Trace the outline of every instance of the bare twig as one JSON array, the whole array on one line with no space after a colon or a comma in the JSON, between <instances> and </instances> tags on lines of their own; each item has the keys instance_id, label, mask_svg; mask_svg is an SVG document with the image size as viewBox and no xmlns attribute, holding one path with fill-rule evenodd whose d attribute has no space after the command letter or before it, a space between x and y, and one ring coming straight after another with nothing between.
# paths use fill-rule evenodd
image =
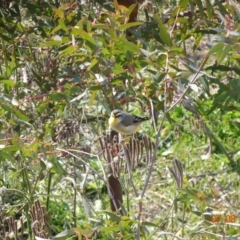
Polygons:
<instances>
[{"instance_id":1,"label":"bare twig","mask_svg":"<svg viewBox=\"0 0 240 240\"><path fill-rule=\"evenodd\" d=\"M200 74L201 70L205 64L208 59L208 56L206 56L203 60L198 69L194 77L190 83L188 85L182 94L178 99L177 101L173 103L167 111L168 112L170 112L178 103L182 101L182 100L186 94L189 88L190 88L190 84L192 84L196 81L199 74Z\"/></svg>"}]
</instances>

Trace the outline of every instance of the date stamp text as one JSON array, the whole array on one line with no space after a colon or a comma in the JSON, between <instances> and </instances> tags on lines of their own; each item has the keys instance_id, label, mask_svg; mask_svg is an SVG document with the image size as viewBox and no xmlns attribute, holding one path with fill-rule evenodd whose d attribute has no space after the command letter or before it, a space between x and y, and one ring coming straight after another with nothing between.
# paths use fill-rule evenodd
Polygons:
<instances>
[{"instance_id":1,"label":"date stamp text","mask_svg":"<svg viewBox=\"0 0 240 240\"><path fill-rule=\"evenodd\" d=\"M211 222L214 223L222 222L231 223L235 223L237 219L237 215L232 214L228 215L214 214L212 215L211 216Z\"/></svg>"}]
</instances>

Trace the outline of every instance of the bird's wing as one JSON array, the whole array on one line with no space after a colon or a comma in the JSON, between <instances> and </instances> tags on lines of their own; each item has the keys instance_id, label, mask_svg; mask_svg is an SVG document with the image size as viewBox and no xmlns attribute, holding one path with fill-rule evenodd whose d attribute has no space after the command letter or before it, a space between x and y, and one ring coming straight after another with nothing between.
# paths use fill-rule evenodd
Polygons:
<instances>
[{"instance_id":1,"label":"bird's wing","mask_svg":"<svg viewBox=\"0 0 240 240\"><path fill-rule=\"evenodd\" d=\"M125 126L129 126L133 124L134 124L134 116L130 114L126 113L125 114L122 120L122 124Z\"/></svg>"},{"instance_id":2,"label":"bird's wing","mask_svg":"<svg viewBox=\"0 0 240 240\"><path fill-rule=\"evenodd\" d=\"M134 119L133 120L133 124L135 124L145 121L150 119L148 117L144 117L144 118L133 115Z\"/></svg>"}]
</instances>

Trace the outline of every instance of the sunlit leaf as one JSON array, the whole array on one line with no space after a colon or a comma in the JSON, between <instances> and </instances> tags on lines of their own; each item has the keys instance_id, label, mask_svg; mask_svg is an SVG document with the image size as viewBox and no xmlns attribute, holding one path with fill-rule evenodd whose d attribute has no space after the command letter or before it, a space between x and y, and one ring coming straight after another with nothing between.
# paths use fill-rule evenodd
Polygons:
<instances>
[{"instance_id":1,"label":"sunlit leaf","mask_svg":"<svg viewBox=\"0 0 240 240\"><path fill-rule=\"evenodd\" d=\"M119 64L115 64L112 70L113 72L117 74L124 73L125 71L121 65ZM106 85L108 83L106 80ZM104 81L100 82L103 83L103 82Z\"/></svg>"},{"instance_id":2,"label":"sunlit leaf","mask_svg":"<svg viewBox=\"0 0 240 240\"><path fill-rule=\"evenodd\" d=\"M62 42L60 41L48 41L46 42L41 44L40 46L43 47L54 47L61 46Z\"/></svg>"},{"instance_id":3,"label":"sunlit leaf","mask_svg":"<svg viewBox=\"0 0 240 240\"><path fill-rule=\"evenodd\" d=\"M51 34L53 34L59 31L60 29L61 31L61 26L59 25L55 27L51 32Z\"/></svg>"},{"instance_id":4,"label":"sunlit leaf","mask_svg":"<svg viewBox=\"0 0 240 240\"><path fill-rule=\"evenodd\" d=\"M182 8L186 8L188 6L189 0L180 0L179 2L179 6Z\"/></svg>"},{"instance_id":5,"label":"sunlit leaf","mask_svg":"<svg viewBox=\"0 0 240 240\"><path fill-rule=\"evenodd\" d=\"M67 32L68 30L65 24L65 19L64 18L59 20L59 24L63 30Z\"/></svg>"},{"instance_id":6,"label":"sunlit leaf","mask_svg":"<svg viewBox=\"0 0 240 240\"><path fill-rule=\"evenodd\" d=\"M87 67L87 71L89 71L98 63L98 59L94 58L93 60L92 58L91 64Z\"/></svg>"},{"instance_id":7,"label":"sunlit leaf","mask_svg":"<svg viewBox=\"0 0 240 240\"><path fill-rule=\"evenodd\" d=\"M75 46L72 45L68 47L62 51L60 53L58 56L59 57L66 56L64 55L69 55L75 52L76 50Z\"/></svg>"},{"instance_id":8,"label":"sunlit leaf","mask_svg":"<svg viewBox=\"0 0 240 240\"><path fill-rule=\"evenodd\" d=\"M39 114L43 113L44 110L48 108L48 104L50 103L47 102L43 102L37 107L36 111L37 109L37 112L41 113Z\"/></svg>"},{"instance_id":9,"label":"sunlit leaf","mask_svg":"<svg viewBox=\"0 0 240 240\"><path fill-rule=\"evenodd\" d=\"M208 51L207 56L209 56L213 54L214 53L219 52L217 51L222 51L222 50L224 47L224 43L220 42L216 44L209 50L209 53Z\"/></svg>"},{"instance_id":10,"label":"sunlit leaf","mask_svg":"<svg viewBox=\"0 0 240 240\"><path fill-rule=\"evenodd\" d=\"M92 38L91 34L88 33L82 29L80 29L77 27L76 27L72 29L72 33L75 37L78 36L83 39L95 45L96 45L96 43L94 39Z\"/></svg>"},{"instance_id":11,"label":"sunlit leaf","mask_svg":"<svg viewBox=\"0 0 240 240\"><path fill-rule=\"evenodd\" d=\"M198 92L199 92L199 89L197 85L195 84L189 84L190 87L193 91Z\"/></svg>"},{"instance_id":12,"label":"sunlit leaf","mask_svg":"<svg viewBox=\"0 0 240 240\"><path fill-rule=\"evenodd\" d=\"M92 29L108 29L108 26L105 24L94 24L90 27L92 27Z\"/></svg>"},{"instance_id":13,"label":"sunlit leaf","mask_svg":"<svg viewBox=\"0 0 240 240\"><path fill-rule=\"evenodd\" d=\"M9 86L12 87L17 83L13 80L0 80L0 84L4 84Z\"/></svg>"},{"instance_id":14,"label":"sunlit leaf","mask_svg":"<svg viewBox=\"0 0 240 240\"><path fill-rule=\"evenodd\" d=\"M118 30L123 30L133 27L138 26L143 24L143 22L132 22L130 23L124 24L117 27Z\"/></svg>"},{"instance_id":15,"label":"sunlit leaf","mask_svg":"<svg viewBox=\"0 0 240 240\"><path fill-rule=\"evenodd\" d=\"M89 106L92 106L94 102L97 95L98 91L93 91L92 90L91 95L89 102Z\"/></svg>"},{"instance_id":16,"label":"sunlit leaf","mask_svg":"<svg viewBox=\"0 0 240 240\"><path fill-rule=\"evenodd\" d=\"M59 18L63 18L64 16L64 12L62 8L56 8L58 9L54 9L55 15L59 17Z\"/></svg>"},{"instance_id":17,"label":"sunlit leaf","mask_svg":"<svg viewBox=\"0 0 240 240\"><path fill-rule=\"evenodd\" d=\"M1 150L1 152L8 153L15 152L19 150L19 146L13 145L15 146L11 146L5 147L5 148Z\"/></svg>"},{"instance_id":18,"label":"sunlit leaf","mask_svg":"<svg viewBox=\"0 0 240 240\"><path fill-rule=\"evenodd\" d=\"M219 65L225 58L230 51L231 51L232 47L231 45L226 45L222 51L221 53L219 50L219 53L221 54L217 55L217 61Z\"/></svg>"}]
</instances>

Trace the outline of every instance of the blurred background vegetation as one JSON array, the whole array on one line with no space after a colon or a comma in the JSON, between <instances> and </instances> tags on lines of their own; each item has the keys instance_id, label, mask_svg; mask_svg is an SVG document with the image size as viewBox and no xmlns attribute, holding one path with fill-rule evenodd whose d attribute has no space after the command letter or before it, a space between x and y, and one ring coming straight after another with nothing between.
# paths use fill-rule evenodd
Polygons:
<instances>
[{"instance_id":1,"label":"blurred background vegetation","mask_svg":"<svg viewBox=\"0 0 240 240\"><path fill-rule=\"evenodd\" d=\"M0 169L0 239L239 239L240 233L240 185L240 103L240 64L240 6L237 0L220 1L196 0L163 1L88 0L18 0L12 1L2 0L0 4ZM125 144L119 140L110 140L108 125L109 113L116 108L141 116L148 116L152 119L144 124L138 134L125 140Z\"/></svg>"}]
</instances>

